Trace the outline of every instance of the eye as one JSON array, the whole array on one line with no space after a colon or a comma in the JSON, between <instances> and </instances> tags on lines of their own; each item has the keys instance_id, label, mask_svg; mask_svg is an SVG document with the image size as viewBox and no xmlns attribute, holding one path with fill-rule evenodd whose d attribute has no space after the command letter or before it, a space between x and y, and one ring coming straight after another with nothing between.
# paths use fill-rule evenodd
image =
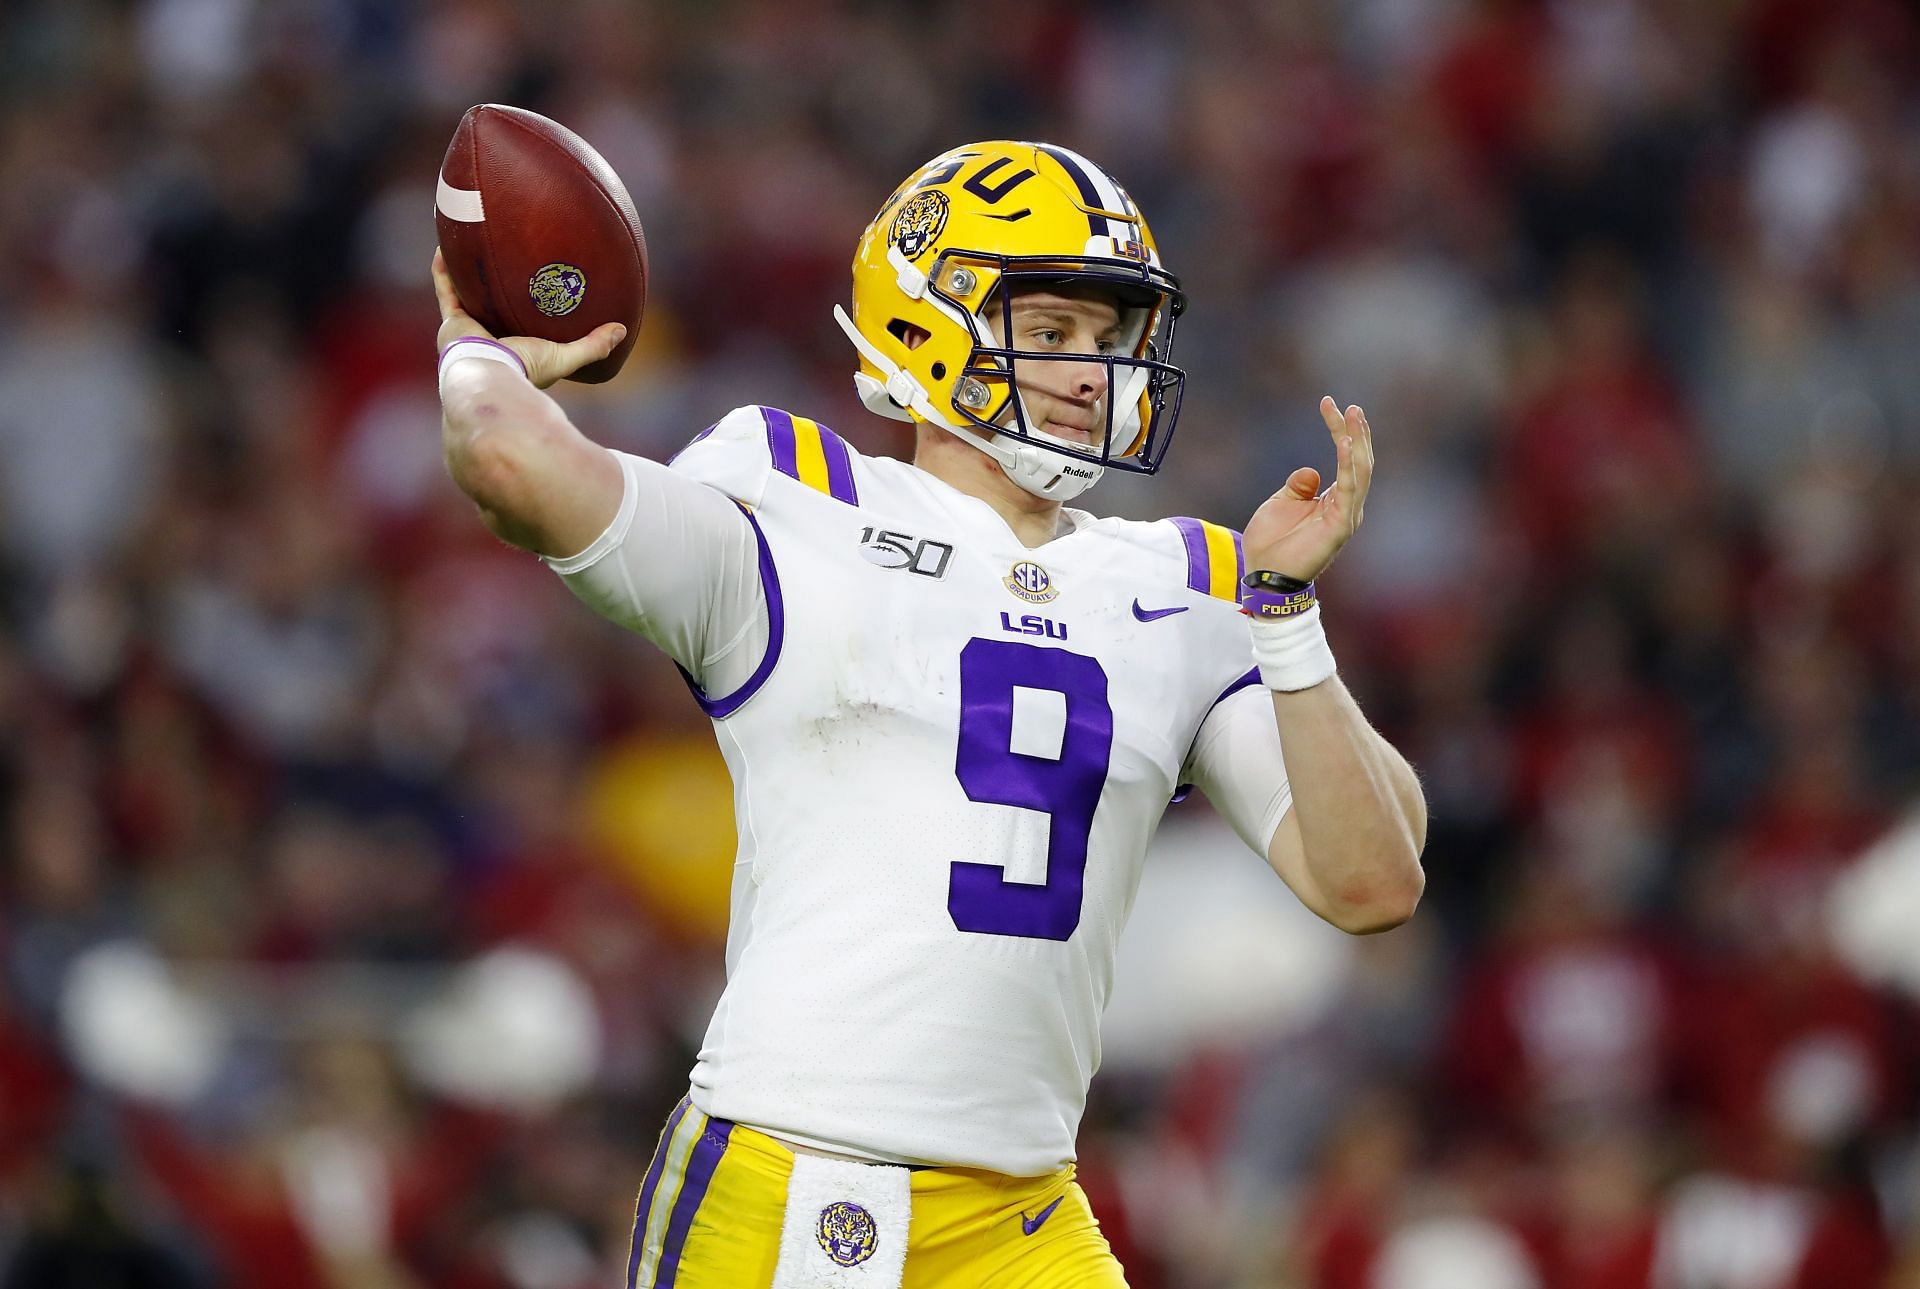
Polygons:
<instances>
[{"instance_id":1,"label":"eye","mask_svg":"<svg viewBox=\"0 0 1920 1289\"><path fill-rule=\"evenodd\" d=\"M1054 347L1062 343L1064 338L1063 334L1058 328L1037 328L1031 333L1037 342L1044 347Z\"/></svg>"},{"instance_id":2,"label":"eye","mask_svg":"<svg viewBox=\"0 0 1920 1289\"><path fill-rule=\"evenodd\" d=\"M1103 355L1113 354L1118 351L1118 342L1112 339L1102 339L1097 342L1097 352Z\"/></svg>"}]
</instances>

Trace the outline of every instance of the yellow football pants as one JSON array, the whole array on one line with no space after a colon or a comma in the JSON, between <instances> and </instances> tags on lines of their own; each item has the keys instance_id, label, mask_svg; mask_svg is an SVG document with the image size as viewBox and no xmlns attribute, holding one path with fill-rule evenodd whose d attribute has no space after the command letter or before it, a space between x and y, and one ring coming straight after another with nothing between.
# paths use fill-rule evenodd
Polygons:
<instances>
[{"instance_id":1,"label":"yellow football pants","mask_svg":"<svg viewBox=\"0 0 1920 1289\"><path fill-rule=\"evenodd\" d=\"M772 1283L784 1220L793 1152L777 1140L750 1128L706 1117L683 1100L668 1121L639 1196L627 1282L629 1289L764 1289ZM970 1169L918 1169L910 1176L911 1212L903 1289L1127 1289L1123 1275L1069 1166L1047 1177L1019 1178Z\"/></svg>"}]
</instances>

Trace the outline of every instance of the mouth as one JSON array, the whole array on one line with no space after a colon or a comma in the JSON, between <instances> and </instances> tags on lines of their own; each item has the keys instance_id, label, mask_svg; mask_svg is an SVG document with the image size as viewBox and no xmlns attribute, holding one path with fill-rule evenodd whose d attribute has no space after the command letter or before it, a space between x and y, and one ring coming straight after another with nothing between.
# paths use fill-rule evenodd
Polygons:
<instances>
[{"instance_id":1,"label":"mouth","mask_svg":"<svg viewBox=\"0 0 1920 1289\"><path fill-rule=\"evenodd\" d=\"M1092 426L1050 419L1044 423L1043 428L1045 432L1055 437L1078 444L1090 444L1094 441L1095 433Z\"/></svg>"}]
</instances>

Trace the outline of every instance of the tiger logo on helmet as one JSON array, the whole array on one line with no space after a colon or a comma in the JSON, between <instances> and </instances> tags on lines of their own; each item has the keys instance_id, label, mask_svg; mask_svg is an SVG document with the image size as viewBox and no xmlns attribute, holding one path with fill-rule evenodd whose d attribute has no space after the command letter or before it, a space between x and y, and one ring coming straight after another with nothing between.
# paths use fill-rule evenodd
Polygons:
<instances>
[{"instance_id":1,"label":"tiger logo on helmet","mask_svg":"<svg viewBox=\"0 0 1920 1289\"><path fill-rule=\"evenodd\" d=\"M861 357L855 381L864 405L881 415L944 427L994 458L1016 484L1039 496L1066 501L1089 487L1109 468L1151 475L1164 458L1178 415L1185 374L1171 363L1174 325L1186 304L1177 279L1162 267L1151 231L1131 197L1106 171L1070 149L1040 142L992 141L958 147L924 164L888 198L860 238L853 261L851 311L837 307L834 314ZM1104 428L1089 442L1070 442L1035 428L1020 395L1021 380L1037 364L1064 356L1023 350L994 337L996 315L1011 338L1011 294L1024 286L1098 291L1115 301L1122 324L1114 352L1070 357L1107 364Z\"/></svg>"},{"instance_id":2,"label":"tiger logo on helmet","mask_svg":"<svg viewBox=\"0 0 1920 1289\"><path fill-rule=\"evenodd\" d=\"M949 210L949 201L946 194L936 189L917 192L900 206L893 219L888 240L909 260L917 260L943 231Z\"/></svg>"}]
</instances>

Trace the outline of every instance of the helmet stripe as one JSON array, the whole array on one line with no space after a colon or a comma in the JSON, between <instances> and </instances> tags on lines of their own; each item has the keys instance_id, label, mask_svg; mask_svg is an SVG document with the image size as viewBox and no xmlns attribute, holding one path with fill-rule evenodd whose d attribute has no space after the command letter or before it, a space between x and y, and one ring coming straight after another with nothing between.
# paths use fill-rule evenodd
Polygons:
<instances>
[{"instance_id":1,"label":"helmet stripe","mask_svg":"<svg viewBox=\"0 0 1920 1289\"><path fill-rule=\"evenodd\" d=\"M1131 197L1130 193L1103 167L1099 167L1100 171L1106 178L1120 198L1122 203L1122 208L1131 216L1137 219L1139 215L1138 207Z\"/></svg>"},{"instance_id":2,"label":"helmet stripe","mask_svg":"<svg viewBox=\"0 0 1920 1289\"><path fill-rule=\"evenodd\" d=\"M1075 153L1051 144L1040 144L1039 148L1055 159L1075 182L1084 203L1091 207L1106 208L1106 204ZM1091 237L1112 236L1109 226L1102 226L1111 223L1098 214L1089 210L1088 217Z\"/></svg>"},{"instance_id":3,"label":"helmet stripe","mask_svg":"<svg viewBox=\"0 0 1920 1289\"><path fill-rule=\"evenodd\" d=\"M1115 181L1099 166L1072 150L1058 145L1040 145L1073 175L1085 202L1106 211L1132 213L1133 208ZM1093 235L1110 237L1120 243L1136 239L1135 233L1124 221L1107 218L1105 227L1101 227L1101 216L1089 215Z\"/></svg>"}]
</instances>

